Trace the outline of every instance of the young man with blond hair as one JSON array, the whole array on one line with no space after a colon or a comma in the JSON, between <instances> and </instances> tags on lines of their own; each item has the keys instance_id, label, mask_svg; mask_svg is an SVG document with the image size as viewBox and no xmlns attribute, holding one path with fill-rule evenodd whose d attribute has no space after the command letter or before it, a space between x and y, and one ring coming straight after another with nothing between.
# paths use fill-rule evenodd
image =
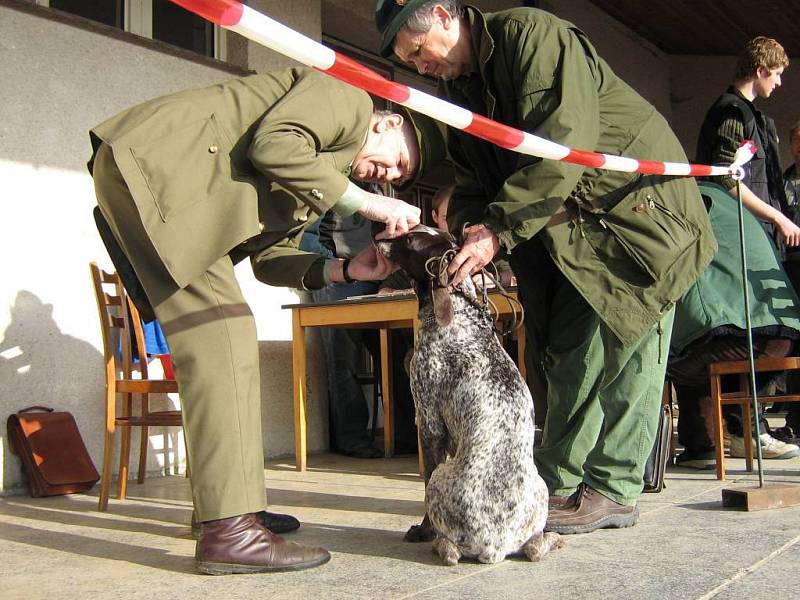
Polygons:
<instances>
[{"instance_id":1,"label":"young man with blond hair","mask_svg":"<svg viewBox=\"0 0 800 600\"><path fill-rule=\"evenodd\" d=\"M745 178L741 184L742 202L762 223L783 256L786 247L800 246L800 229L786 215L786 199L783 187L776 129L772 119L755 107L754 102L757 98L769 98L782 83L781 77L789 61L784 49L775 39L757 36L746 45L737 62L732 85L711 106L702 125L697 145L696 161L706 164L729 164L743 140L753 141L759 150L747 167ZM733 178L725 177L719 181L734 197L738 197L736 183Z\"/></svg>"},{"instance_id":2,"label":"young man with blond hair","mask_svg":"<svg viewBox=\"0 0 800 600\"><path fill-rule=\"evenodd\" d=\"M789 218L778 148L778 138L774 121L753 104L757 98L768 99L781 84L783 73L790 63L783 47L775 39L759 36L748 42L737 60L732 85L716 100L707 113L698 138L696 160L705 164L729 164L743 140L755 142L758 151L746 167L744 179L738 184L731 176L716 179L736 199L741 192L743 205L759 220L775 244L781 259L785 260L787 248L800 246L800 228ZM739 408L725 407L726 426L731 437L731 456L744 456L744 435ZM785 444L764 433L761 442L766 458L787 458L794 455L798 447Z\"/></svg>"}]
</instances>

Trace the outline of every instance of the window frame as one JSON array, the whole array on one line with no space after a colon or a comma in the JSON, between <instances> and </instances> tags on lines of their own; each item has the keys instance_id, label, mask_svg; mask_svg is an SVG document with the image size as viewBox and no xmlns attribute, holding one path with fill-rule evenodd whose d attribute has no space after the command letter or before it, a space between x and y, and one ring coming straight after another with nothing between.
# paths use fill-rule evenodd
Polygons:
<instances>
[{"instance_id":1,"label":"window frame","mask_svg":"<svg viewBox=\"0 0 800 600\"><path fill-rule=\"evenodd\" d=\"M123 0L123 26L120 30L148 39L153 40L152 22L153 18L152 0ZM227 37L224 33L224 29L213 23L212 41L213 51L211 56L178 46L174 46L162 40L154 40L182 50L208 58L212 58L220 61L227 62L228 55L227 48ZM50 0L35 0L35 4L50 9ZM76 18L86 18L75 14Z\"/></svg>"}]
</instances>

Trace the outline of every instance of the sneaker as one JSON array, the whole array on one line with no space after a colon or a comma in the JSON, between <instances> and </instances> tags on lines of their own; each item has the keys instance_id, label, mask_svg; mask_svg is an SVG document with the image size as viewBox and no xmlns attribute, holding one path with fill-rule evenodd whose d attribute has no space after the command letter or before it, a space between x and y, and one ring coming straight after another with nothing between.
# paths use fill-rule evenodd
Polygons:
<instances>
[{"instance_id":1,"label":"sneaker","mask_svg":"<svg viewBox=\"0 0 800 600\"><path fill-rule=\"evenodd\" d=\"M762 457L766 459L786 459L800 456L800 447L777 440L768 433L762 433L760 436L762 452ZM730 441L730 457L745 458L744 438L739 436L731 436ZM754 456L757 454L754 448Z\"/></svg>"},{"instance_id":2,"label":"sneaker","mask_svg":"<svg viewBox=\"0 0 800 600\"><path fill-rule=\"evenodd\" d=\"M685 450L675 458L675 466L684 467L701 470L712 470L716 468L716 457L714 451L700 452L694 452Z\"/></svg>"},{"instance_id":3,"label":"sneaker","mask_svg":"<svg viewBox=\"0 0 800 600\"><path fill-rule=\"evenodd\" d=\"M769 433L774 438L787 444L800 445L800 428L794 428L787 425L776 429L771 429Z\"/></svg>"}]
</instances>

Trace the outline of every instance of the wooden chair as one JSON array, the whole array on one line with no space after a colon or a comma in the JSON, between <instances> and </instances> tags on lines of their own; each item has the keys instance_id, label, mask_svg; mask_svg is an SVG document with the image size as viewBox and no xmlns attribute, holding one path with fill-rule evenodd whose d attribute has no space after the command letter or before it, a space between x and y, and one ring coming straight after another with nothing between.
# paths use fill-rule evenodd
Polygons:
<instances>
[{"instance_id":1,"label":"wooden chair","mask_svg":"<svg viewBox=\"0 0 800 600\"><path fill-rule=\"evenodd\" d=\"M753 471L752 399L749 370L749 360L727 361L714 362L709 365L710 387L710 397L716 458L717 479L725 480L723 428L722 405L740 405L742 409L742 420L745 430L744 438L746 466L747 471ZM800 369L800 357L791 357L779 358L772 357L755 359L755 372L788 371ZM800 394L786 394L785 395L759 396L758 400L762 403L779 402L793 402L800 401ZM722 393L721 378L726 375L738 375L738 385L735 391Z\"/></svg>"},{"instance_id":2,"label":"wooden chair","mask_svg":"<svg viewBox=\"0 0 800 600\"><path fill-rule=\"evenodd\" d=\"M150 394L178 393L178 385L174 379L149 379L143 331L138 311L128 297L117 274L102 271L95 262L90 262L90 270L96 296L103 339L106 383L105 430L101 484L98 508L102 511L107 510L111 473L111 463L115 431L117 427L122 427L122 434L118 480L118 499L126 498L130 451L131 427L141 427L140 452L137 482L142 483L145 477L148 443L148 427L153 426L182 426L182 418L180 410L150 411ZM135 367L132 356L132 339L136 346L140 360ZM133 408L135 395L140 398L140 408L135 415ZM122 400L119 415L117 411L117 398L118 394ZM139 370L140 378L133 378L134 370Z\"/></svg>"}]
</instances>

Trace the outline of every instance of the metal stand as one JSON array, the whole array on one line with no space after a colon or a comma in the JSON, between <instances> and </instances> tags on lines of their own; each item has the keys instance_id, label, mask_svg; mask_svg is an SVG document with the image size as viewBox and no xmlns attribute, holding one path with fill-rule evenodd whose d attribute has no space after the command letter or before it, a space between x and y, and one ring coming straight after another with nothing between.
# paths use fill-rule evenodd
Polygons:
<instances>
[{"instance_id":1,"label":"metal stand","mask_svg":"<svg viewBox=\"0 0 800 600\"><path fill-rule=\"evenodd\" d=\"M750 383L752 395L752 413L754 417L754 429L759 483L757 487L727 488L722 489L722 501L723 507L735 508L751 511L786 507L800 504L800 488L786 485L765 485L762 450L760 440L760 419L758 409L758 404L750 311L743 215L743 203L740 183L744 173L741 168L735 177L737 181L739 230L742 272L742 280L750 372ZM743 423L743 433L747 435L747 425Z\"/></svg>"}]
</instances>

